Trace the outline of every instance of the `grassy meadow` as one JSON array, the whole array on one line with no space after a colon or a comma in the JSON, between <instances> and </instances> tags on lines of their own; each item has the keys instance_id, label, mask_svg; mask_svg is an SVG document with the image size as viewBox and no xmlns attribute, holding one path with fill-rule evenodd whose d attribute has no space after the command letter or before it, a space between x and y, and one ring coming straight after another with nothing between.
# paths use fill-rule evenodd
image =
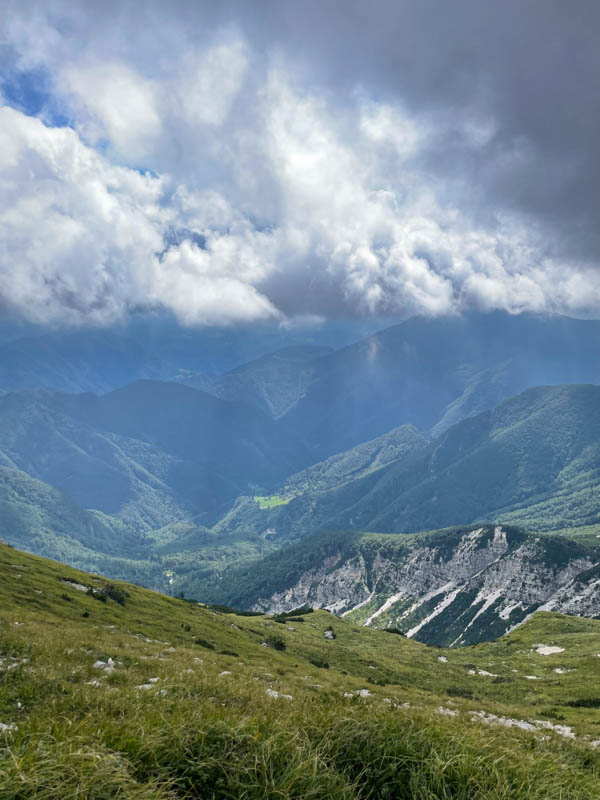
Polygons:
<instances>
[{"instance_id":1,"label":"grassy meadow","mask_svg":"<svg viewBox=\"0 0 600 800\"><path fill-rule=\"evenodd\" d=\"M423 800L537 798L545 800L600 797L600 621L541 613L499 641L458 649L433 648L388 632L363 628L322 611L303 610L281 617L235 614L94 576L1 545L0 550L0 797L4 800L72 798L96 800L145 798L412 798Z\"/></svg>"}]
</instances>

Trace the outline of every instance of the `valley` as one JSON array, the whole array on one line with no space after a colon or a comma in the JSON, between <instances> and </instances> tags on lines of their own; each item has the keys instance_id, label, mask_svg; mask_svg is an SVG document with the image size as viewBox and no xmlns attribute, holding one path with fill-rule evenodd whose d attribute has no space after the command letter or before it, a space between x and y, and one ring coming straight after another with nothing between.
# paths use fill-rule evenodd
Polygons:
<instances>
[{"instance_id":1,"label":"valley","mask_svg":"<svg viewBox=\"0 0 600 800\"><path fill-rule=\"evenodd\" d=\"M600 3L378 0L225 0L102 0L7 0L0 9L0 800L600 800L600 109L598 94Z\"/></svg>"}]
</instances>

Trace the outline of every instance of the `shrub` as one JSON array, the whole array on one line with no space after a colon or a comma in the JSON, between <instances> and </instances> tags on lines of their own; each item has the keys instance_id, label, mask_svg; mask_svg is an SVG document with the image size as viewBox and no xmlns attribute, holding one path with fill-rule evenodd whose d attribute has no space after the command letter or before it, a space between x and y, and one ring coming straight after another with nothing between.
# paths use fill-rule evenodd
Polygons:
<instances>
[{"instance_id":1,"label":"shrub","mask_svg":"<svg viewBox=\"0 0 600 800\"><path fill-rule=\"evenodd\" d=\"M196 637L194 640L195 644L210 650L215 650L216 648L214 644L206 640L199 637Z\"/></svg>"},{"instance_id":2,"label":"shrub","mask_svg":"<svg viewBox=\"0 0 600 800\"><path fill-rule=\"evenodd\" d=\"M460 697L468 699L472 699L474 695L472 690L460 687L448 687L444 692L449 696Z\"/></svg>"},{"instance_id":3,"label":"shrub","mask_svg":"<svg viewBox=\"0 0 600 800\"><path fill-rule=\"evenodd\" d=\"M313 658L315 659L309 659L310 663L319 668L325 669L329 669L329 664L325 661L321 659L317 658Z\"/></svg>"},{"instance_id":4,"label":"shrub","mask_svg":"<svg viewBox=\"0 0 600 800\"><path fill-rule=\"evenodd\" d=\"M124 606L127 597L129 597L129 593L120 587L110 583L107 583L102 586L102 592L108 597L120 605Z\"/></svg>"},{"instance_id":5,"label":"shrub","mask_svg":"<svg viewBox=\"0 0 600 800\"><path fill-rule=\"evenodd\" d=\"M274 621L280 622L290 620L291 622L291 617L296 617L313 613L314 609L306 605L302 606L286 612L281 612L273 616Z\"/></svg>"},{"instance_id":6,"label":"shrub","mask_svg":"<svg viewBox=\"0 0 600 800\"><path fill-rule=\"evenodd\" d=\"M572 701L566 702L565 705L570 707L577 708L600 708L600 697L594 697L592 698L578 698Z\"/></svg>"},{"instance_id":7,"label":"shrub","mask_svg":"<svg viewBox=\"0 0 600 800\"><path fill-rule=\"evenodd\" d=\"M283 651L286 649L286 645L284 641L281 637L271 635L267 637L266 642L267 645L278 651Z\"/></svg>"}]
</instances>

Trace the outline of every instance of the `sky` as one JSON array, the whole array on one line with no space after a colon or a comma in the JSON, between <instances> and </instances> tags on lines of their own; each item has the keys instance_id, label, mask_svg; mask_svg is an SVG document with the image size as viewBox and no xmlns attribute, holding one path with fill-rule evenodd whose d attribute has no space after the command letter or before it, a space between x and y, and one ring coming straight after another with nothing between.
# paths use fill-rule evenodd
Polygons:
<instances>
[{"instance_id":1,"label":"sky","mask_svg":"<svg viewBox=\"0 0 600 800\"><path fill-rule=\"evenodd\" d=\"M600 4L595 0L451 0L211 0L43 2L3 0L0 21L0 310L46 326L112 325L138 312L161 309L187 326L215 326L270 321L291 325L374 315L451 315L474 309L600 317L600 47Z\"/></svg>"}]
</instances>

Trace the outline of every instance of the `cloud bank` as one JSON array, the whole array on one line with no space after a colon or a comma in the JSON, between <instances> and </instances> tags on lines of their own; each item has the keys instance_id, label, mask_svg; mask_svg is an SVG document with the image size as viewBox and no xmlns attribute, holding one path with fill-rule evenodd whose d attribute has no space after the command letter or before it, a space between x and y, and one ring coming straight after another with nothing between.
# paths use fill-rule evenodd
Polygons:
<instances>
[{"instance_id":1,"label":"cloud bank","mask_svg":"<svg viewBox=\"0 0 600 800\"><path fill-rule=\"evenodd\" d=\"M597 145L588 128L596 122L587 84L576 71L593 67L597 51L586 30L599 13L583 2L579 20L568 17L566 7L545 3L541 31L554 37L554 48L536 42L539 3L528 4L533 19L520 20L516 4L482 14L482 4L458 1L453 16L431 3L382 3L368 13L365 3L292 4L264 2L250 14L250 4L149 3L141 21L133 4L78 4L57 2L9 4L2 26L0 136L0 304L34 322L63 325L111 324L140 309L166 308L186 324L220 325L257 320L378 314L450 314L472 309L599 315L600 281L594 214L599 210ZM557 73L556 39L568 49L579 34L580 62ZM555 86L541 98L532 93L538 79L555 73ZM570 106L549 116L552 104L571 92ZM581 105L581 115L570 126L564 115ZM514 50L516 33L532 51Z\"/></svg>"}]
</instances>

